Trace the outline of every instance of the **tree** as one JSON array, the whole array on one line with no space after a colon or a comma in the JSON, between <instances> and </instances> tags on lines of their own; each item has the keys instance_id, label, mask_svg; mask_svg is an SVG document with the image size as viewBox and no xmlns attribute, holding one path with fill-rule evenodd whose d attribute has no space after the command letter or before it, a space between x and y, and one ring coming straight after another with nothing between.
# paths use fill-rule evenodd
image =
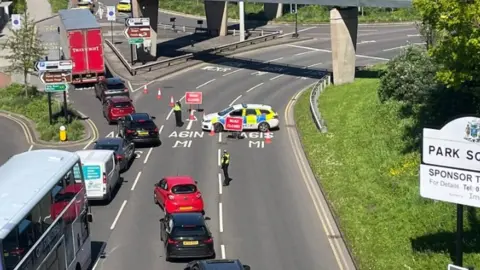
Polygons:
<instances>
[{"instance_id":1,"label":"tree","mask_svg":"<svg viewBox=\"0 0 480 270\"><path fill-rule=\"evenodd\" d=\"M433 47L429 50L431 54L440 65L440 69L437 73L437 78L449 87L453 87L458 88L466 82L474 80L480 81L480 0L413 0L413 4L420 14L424 25L428 25L432 27L441 34L437 39Z\"/></svg>"},{"instance_id":2,"label":"tree","mask_svg":"<svg viewBox=\"0 0 480 270\"><path fill-rule=\"evenodd\" d=\"M5 43L3 49L9 50L11 53L4 58L10 61L10 65L7 69L7 72L12 73L23 73L25 88L25 96L28 97L28 84L27 77L30 71L34 68L35 62L44 57L45 53L45 50L37 34L34 21L30 19L27 11L22 15L21 22L21 28L17 30L10 29L12 34Z\"/></svg>"}]
</instances>

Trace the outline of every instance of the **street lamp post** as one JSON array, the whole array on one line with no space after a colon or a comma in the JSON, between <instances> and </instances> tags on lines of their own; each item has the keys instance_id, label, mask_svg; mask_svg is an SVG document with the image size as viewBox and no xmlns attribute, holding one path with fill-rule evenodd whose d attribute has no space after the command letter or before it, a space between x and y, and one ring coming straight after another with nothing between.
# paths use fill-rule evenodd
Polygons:
<instances>
[{"instance_id":1,"label":"street lamp post","mask_svg":"<svg viewBox=\"0 0 480 270\"><path fill-rule=\"evenodd\" d=\"M298 38L299 34L298 33L298 11L297 4L295 4L294 12L295 14L295 31L293 35L292 36L292 37L297 38Z\"/></svg>"}]
</instances>

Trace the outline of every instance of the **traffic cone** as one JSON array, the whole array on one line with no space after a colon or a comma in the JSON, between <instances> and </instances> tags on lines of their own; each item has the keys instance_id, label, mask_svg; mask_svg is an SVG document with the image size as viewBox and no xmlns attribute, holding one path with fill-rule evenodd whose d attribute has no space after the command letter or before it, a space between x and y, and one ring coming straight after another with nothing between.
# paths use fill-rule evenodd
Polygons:
<instances>
[{"instance_id":1,"label":"traffic cone","mask_svg":"<svg viewBox=\"0 0 480 270\"><path fill-rule=\"evenodd\" d=\"M170 107L174 107L175 105L174 99L173 96L171 96L169 105Z\"/></svg>"},{"instance_id":2,"label":"traffic cone","mask_svg":"<svg viewBox=\"0 0 480 270\"><path fill-rule=\"evenodd\" d=\"M161 90L159 87L157 94L157 99L160 100L162 95L161 94Z\"/></svg>"},{"instance_id":3,"label":"traffic cone","mask_svg":"<svg viewBox=\"0 0 480 270\"><path fill-rule=\"evenodd\" d=\"M190 121L194 121L195 120L194 111L195 110L191 110L190 116L189 119Z\"/></svg>"},{"instance_id":4,"label":"traffic cone","mask_svg":"<svg viewBox=\"0 0 480 270\"><path fill-rule=\"evenodd\" d=\"M266 144L270 144L272 142L271 138L271 134L269 130L267 130L267 132L265 134L265 142Z\"/></svg>"},{"instance_id":5,"label":"traffic cone","mask_svg":"<svg viewBox=\"0 0 480 270\"><path fill-rule=\"evenodd\" d=\"M146 94L148 94L148 90L147 85L144 85L143 93Z\"/></svg>"},{"instance_id":6,"label":"traffic cone","mask_svg":"<svg viewBox=\"0 0 480 270\"><path fill-rule=\"evenodd\" d=\"M215 136L214 126L212 124L212 127L211 127L209 135L211 136Z\"/></svg>"}]
</instances>

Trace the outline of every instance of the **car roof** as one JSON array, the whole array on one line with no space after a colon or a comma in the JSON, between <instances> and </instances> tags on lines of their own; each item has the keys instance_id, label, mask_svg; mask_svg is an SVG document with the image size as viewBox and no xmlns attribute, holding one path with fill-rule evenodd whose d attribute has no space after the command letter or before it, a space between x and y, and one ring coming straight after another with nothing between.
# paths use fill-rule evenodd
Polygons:
<instances>
[{"instance_id":1,"label":"car roof","mask_svg":"<svg viewBox=\"0 0 480 270\"><path fill-rule=\"evenodd\" d=\"M149 114L147 113L132 113L134 114L130 114L131 119L134 121L144 120L145 121L151 120L151 118Z\"/></svg>"},{"instance_id":2,"label":"car roof","mask_svg":"<svg viewBox=\"0 0 480 270\"><path fill-rule=\"evenodd\" d=\"M204 260L198 261L200 265L204 266L206 269L210 270L232 270L234 269L243 270L243 266L239 260L237 259L233 260L229 259L213 259L211 260ZM239 268L232 268L232 266L235 266ZM226 265L224 264L228 264L228 266Z\"/></svg>"},{"instance_id":3,"label":"car roof","mask_svg":"<svg viewBox=\"0 0 480 270\"><path fill-rule=\"evenodd\" d=\"M272 110L272 107L268 105L262 104L247 104L244 103L240 104L236 104L232 106L235 110L245 108L261 109L268 110Z\"/></svg>"},{"instance_id":4,"label":"car roof","mask_svg":"<svg viewBox=\"0 0 480 270\"><path fill-rule=\"evenodd\" d=\"M168 183L172 185L189 184L195 184L195 180L190 176L168 176L163 178L166 179Z\"/></svg>"},{"instance_id":5,"label":"car roof","mask_svg":"<svg viewBox=\"0 0 480 270\"><path fill-rule=\"evenodd\" d=\"M109 98L113 103L122 102L129 102L132 100L129 97L125 96L114 96L110 98Z\"/></svg>"},{"instance_id":6,"label":"car roof","mask_svg":"<svg viewBox=\"0 0 480 270\"><path fill-rule=\"evenodd\" d=\"M202 213L192 212L188 212L190 213L177 213L171 214L172 219L175 225L190 225L203 226L205 225L205 221L204 217Z\"/></svg>"},{"instance_id":7,"label":"car roof","mask_svg":"<svg viewBox=\"0 0 480 270\"><path fill-rule=\"evenodd\" d=\"M121 138L101 138L95 143L105 145L107 144L112 145L118 145L123 143L123 139Z\"/></svg>"},{"instance_id":8,"label":"car roof","mask_svg":"<svg viewBox=\"0 0 480 270\"><path fill-rule=\"evenodd\" d=\"M121 78L117 77L109 77L111 78L107 78L106 81L107 84L123 84L124 82Z\"/></svg>"}]
</instances>

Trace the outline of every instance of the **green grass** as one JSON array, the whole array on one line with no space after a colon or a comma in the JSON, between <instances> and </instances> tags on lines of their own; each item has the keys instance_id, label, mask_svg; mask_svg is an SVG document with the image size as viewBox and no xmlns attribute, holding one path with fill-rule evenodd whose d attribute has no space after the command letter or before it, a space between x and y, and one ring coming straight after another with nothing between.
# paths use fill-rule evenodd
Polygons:
<instances>
[{"instance_id":1,"label":"green grass","mask_svg":"<svg viewBox=\"0 0 480 270\"><path fill-rule=\"evenodd\" d=\"M398 117L399 103L380 104L377 97L378 79L358 79L352 84L328 87L320 97L319 108L326 121L329 133L323 134L318 132L313 122L309 108L309 91L303 94L295 107L295 117L304 147L313 170L334 209L353 254L361 269L429 269L444 269L450 261L449 252L454 252L455 212L455 205L420 198L418 173L420 158L419 153L401 154L405 144L402 140L403 127L410 124L410 120L402 120ZM466 244L465 265L478 265L480 258L477 241L479 227L476 214L472 214L470 219L465 218Z\"/></svg>"},{"instance_id":2,"label":"green grass","mask_svg":"<svg viewBox=\"0 0 480 270\"><path fill-rule=\"evenodd\" d=\"M68 7L68 4L69 0L48 0L51 6L52 12L52 13L56 13L60 10L69 8Z\"/></svg>"},{"instance_id":3,"label":"green grass","mask_svg":"<svg viewBox=\"0 0 480 270\"><path fill-rule=\"evenodd\" d=\"M67 130L68 141L74 141L82 139L85 133L85 128L82 122L76 119L66 126L65 118L59 118L57 122L53 125L49 125L48 104L47 95L40 93L34 89L30 89L30 98L25 98L23 85L13 84L11 86L4 88L0 88L0 109L23 115L35 122L37 130L40 134L40 139L47 141L59 141L59 130L60 126L65 125ZM57 102L53 102L52 108L53 113L60 111L60 104Z\"/></svg>"},{"instance_id":4,"label":"green grass","mask_svg":"<svg viewBox=\"0 0 480 270\"><path fill-rule=\"evenodd\" d=\"M359 15L359 22L398 22L413 21L418 19L418 14L412 9L400 9L393 11L386 11L382 9L374 8L364 8L364 16ZM204 5L202 0L161 0L159 3L160 8L173 11L200 16L205 16L205 12ZM299 7L298 16L298 22L307 24L310 23L316 23L329 22L329 9L326 7L315 5ZM246 20L261 20L265 18L263 12L263 4L253 3L245 3ZM275 20L277 22L295 22L295 16L287 11L289 9L288 5L284 5L285 15ZM228 18L235 19L239 19L238 6L233 3L228 3ZM50 0L53 1L61 1L59 0Z\"/></svg>"}]
</instances>

